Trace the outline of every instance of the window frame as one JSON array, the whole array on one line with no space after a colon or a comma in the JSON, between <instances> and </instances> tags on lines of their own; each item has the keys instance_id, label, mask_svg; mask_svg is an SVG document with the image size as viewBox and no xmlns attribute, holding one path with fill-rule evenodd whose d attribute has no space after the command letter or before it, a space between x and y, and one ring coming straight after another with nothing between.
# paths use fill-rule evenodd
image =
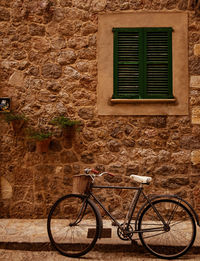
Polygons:
<instances>
[{"instance_id":1,"label":"window frame","mask_svg":"<svg viewBox=\"0 0 200 261\"><path fill-rule=\"evenodd\" d=\"M113 94L112 99L153 99L174 99L173 92L173 81L172 77L173 73L172 68L172 58L173 60L172 51L172 36L173 28L171 27L128 27L130 28L124 27L117 27L119 28L114 27L112 30L113 34ZM139 79L138 94L132 94L118 95L118 67L120 63L118 56L118 46L119 40L118 36L120 32L125 33L133 32L137 32L139 37L138 44L139 49L138 58L138 62L121 62L121 64L138 64L139 74ZM168 65L168 94L147 94L147 64L162 64L164 63ZM150 32L168 32L168 61L166 62L163 61L149 62L147 58L147 34Z\"/></svg>"},{"instance_id":2,"label":"window frame","mask_svg":"<svg viewBox=\"0 0 200 261\"><path fill-rule=\"evenodd\" d=\"M188 115L189 111L189 82L188 59L188 13L183 12L151 11L142 11L138 12L132 11L134 12L126 12L99 14L98 19L97 48L97 66L98 70L97 79L97 111L98 115L128 116L165 115ZM172 42L173 62L173 91L174 99L112 99L113 91L113 35L112 28L117 27L171 27L174 29Z\"/></svg>"}]
</instances>

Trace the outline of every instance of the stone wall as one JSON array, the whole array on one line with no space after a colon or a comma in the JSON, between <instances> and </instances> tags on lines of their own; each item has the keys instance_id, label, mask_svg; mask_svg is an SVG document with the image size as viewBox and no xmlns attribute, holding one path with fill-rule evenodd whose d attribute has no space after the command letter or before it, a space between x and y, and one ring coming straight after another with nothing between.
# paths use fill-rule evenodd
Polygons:
<instances>
[{"instance_id":1,"label":"stone wall","mask_svg":"<svg viewBox=\"0 0 200 261\"><path fill-rule=\"evenodd\" d=\"M153 185L148 187L152 194L161 193L176 193L189 200L200 214L200 206L198 201L199 191L200 149L200 14L192 7L192 1L178 0L143 0L139 1L129 0L124 1L116 0L10 0L0 0L0 50L1 54L0 63L0 96L12 97L12 109L29 117L29 124L35 126L49 128L48 122L56 115L62 114L81 121L81 131L76 133L72 143L68 143L62 136L60 131L50 126L56 134L51 142L49 153L38 154L35 150L35 144L27 140L22 132L16 137L8 124L2 121L0 125L0 133L1 213L1 217L34 218L46 217L50 206L59 196L69 193L72 187L72 175L81 173L84 167L94 167L99 170L106 170L118 174L115 178L108 177L97 182L107 184L129 184L129 174L149 175L153 177ZM98 116L96 107L97 69L97 46L98 14L131 11L142 11L182 11L188 13L189 21L189 50L190 112L188 116L130 116L126 117L114 116ZM103 200L112 200L108 204L109 209L120 214L122 207L122 199L127 198L127 194L121 191L108 191L99 193ZM117 206L121 206L117 212Z\"/></svg>"}]
</instances>

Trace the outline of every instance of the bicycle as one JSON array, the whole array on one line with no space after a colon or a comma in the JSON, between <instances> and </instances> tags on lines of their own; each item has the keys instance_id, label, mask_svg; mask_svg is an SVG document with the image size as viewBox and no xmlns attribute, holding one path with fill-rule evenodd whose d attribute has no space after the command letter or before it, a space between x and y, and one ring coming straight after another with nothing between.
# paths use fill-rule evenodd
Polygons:
<instances>
[{"instance_id":1,"label":"bicycle","mask_svg":"<svg viewBox=\"0 0 200 261\"><path fill-rule=\"evenodd\" d=\"M77 175L74 176L73 194L66 195L57 200L53 205L48 215L47 226L48 233L51 244L63 255L69 257L80 257L90 251L95 245L98 239L100 239L103 227L103 221L99 210L96 204L99 205L117 228L117 235L122 240L129 240L134 244L134 235L137 233L142 244L149 252L159 258L168 259L172 259L177 258L185 254L192 246L195 240L196 234L196 222L199 227L199 220L197 214L190 204L178 196L174 195L161 195L153 197L147 196L143 190L144 185L148 185L153 181L151 177L132 175L129 177L140 184L138 187L108 186L100 186L94 185L94 181L97 176L100 177L104 175L114 175L107 172L100 173L92 169L85 169L85 174ZM114 217L97 197L93 193L93 189L129 189L136 191L133 197L124 221L122 223ZM132 219L138 202L141 195L143 195L145 202L136 215L135 221Z\"/></svg>"}]
</instances>

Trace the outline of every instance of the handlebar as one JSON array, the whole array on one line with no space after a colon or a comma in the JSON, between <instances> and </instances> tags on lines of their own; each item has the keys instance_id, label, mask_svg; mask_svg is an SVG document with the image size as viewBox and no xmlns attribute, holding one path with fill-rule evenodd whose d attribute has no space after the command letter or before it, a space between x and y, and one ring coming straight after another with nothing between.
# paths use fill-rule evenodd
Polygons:
<instances>
[{"instance_id":1,"label":"handlebar","mask_svg":"<svg viewBox=\"0 0 200 261\"><path fill-rule=\"evenodd\" d=\"M84 170L85 174L90 174L88 173L92 172L94 176L101 176L106 175L106 174L114 177L115 175L109 172L102 172L102 173L94 169L87 168Z\"/></svg>"}]
</instances>

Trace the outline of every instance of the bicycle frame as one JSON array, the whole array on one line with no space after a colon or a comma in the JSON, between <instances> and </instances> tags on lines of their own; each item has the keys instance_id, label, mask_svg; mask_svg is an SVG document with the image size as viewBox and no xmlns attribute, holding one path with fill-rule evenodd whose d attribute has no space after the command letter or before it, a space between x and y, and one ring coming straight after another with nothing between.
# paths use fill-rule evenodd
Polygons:
<instances>
[{"instance_id":1,"label":"bicycle frame","mask_svg":"<svg viewBox=\"0 0 200 261\"><path fill-rule=\"evenodd\" d=\"M92 188L97 189L123 189L136 190L136 192L132 200L128 211L124 221L123 224L120 224L112 214L108 211L97 197L91 192L89 193L89 197L91 196L97 203L105 212L114 222L114 224L122 229L122 231L126 231L126 228L129 227L130 224L138 202L141 195L142 194L146 201L146 203L149 203L152 207L159 218L162 222L164 227L166 227L168 225L153 204L152 205L151 199L148 198L143 191L143 184L142 184L138 187L132 187L112 186L100 186L92 185ZM137 230L137 221L136 219L135 226L135 230L132 232L139 233L143 232L152 231L156 229L146 229L141 231Z\"/></svg>"}]
</instances>

